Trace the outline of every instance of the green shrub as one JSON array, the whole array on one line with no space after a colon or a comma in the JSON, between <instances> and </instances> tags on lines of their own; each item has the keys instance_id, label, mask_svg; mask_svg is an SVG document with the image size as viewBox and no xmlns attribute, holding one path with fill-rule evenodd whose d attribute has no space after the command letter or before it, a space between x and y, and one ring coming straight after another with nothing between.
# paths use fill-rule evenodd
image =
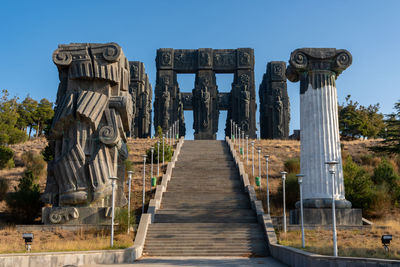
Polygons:
<instances>
[{"instance_id":1,"label":"green shrub","mask_svg":"<svg viewBox=\"0 0 400 267\"><path fill-rule=\"evenodd\" d=\"M298 179L295 173L289 173L286 178L285 181L285 186L286 204L286 208L289 209L294 209L295 207L295 203L300 200L300 192L299 188ZM280 202L283 203L283 188L282 183L280 183L277 196L278 197L278 201L282 201Z\"/></svg>"},{"instance_id":2,"label":"green shrub","mask_svg":"<svg viewBox=\"0 0 400 267\"><path fill-rule=\"evenodd\" d=\"M167 162L171 160L173 154L173 150L171 146L169 146L165 141L164 146L164 158L165 162ZM156 142L154 146L153 159L153 163L157 163L158 155L158 145ZM147 163L151 163L151 150L150 148L146 150L147 159ZM160 155L160 163L162 163L162 138L160 141L160 147L159 151Z\"/></svg>"},{"instance_id":3,"label":"green shrub","mask_svg":"<svg viewBox=\"0 0 400 267\"><path fill-rule=\"evenodd\" d=\"M2 169L8 166L10 166L10 161L14 160L13 159L14 153L12 149L8 147L2 146L0 146L0 169Z\"/></svg>"},{"instance_id":4,"label":"green shrub","mask_svg":"<svg viewBox=\"0 0 400 267\"><path fill-rule=\"evenodd\" d=\"M345 163L343 165L344 180L345 188L345 195L346 199L350 201L354 208L363 208L366 212L370 210L374 201L375 193L375 187L368 172L362 167L357 165L350 156L345 160Z\"/></svg>"},{"instance_id":5,"label":"green shrub","mask_svg":"<svg viewBox=\"0 0 400 267\"><path fill-rule=\"evenodd\" d=\"M128 209L126 208L120 208L116 210L115 221L119 224L118 231L121 232L127 232L128 226ZM135 223L136 221L135 212L136 211L132 210L130 212L130 221L129 225L132 227Z\"/></svg>"},{"instance_id":6,"label":"green shrub","mask_svg":"<svg viewBox=\"0 0 400 267\"><path fill-rule=\"evenodd\" d=\"M26 132L16 128L11 128L9 131L9 136L8 143L11 144L21 143L26 141L27 140L27 136Z\"/></svg>"},{"instance_id":7,"label":"green shrub","mask_svg":"<svg viewBox=\"0 0 400 267\"><path fill-rule=\"evenodd\" d=\"M133 162L129 160L125 160L124 162L126 174L128 171L134 171L134 164Z\"/></svg>"},{"instance_id":8,"label":"green shrub","mask_svg":"<svg viewBox=\"0 0 400 267\"><path fill-rule=\"evenodd\" d=\"M298 158L294 158L287 160L284 164L284 168L286 172L296 174L300 173L300 159Z\"/></svg>"},{"instance_id":9,"label":"green shrub","mask_svg":"<svg viewBox=\"0 0 400 267\"><path fill-rule=\"evenodd\" d=\"M44 161L49 162L53 160L53 152L51 150L49 145L47 145L41 152L42 158L43 156Z\"/></svg>"},{"instance_id":10,"label":"green shrub","mask_svg":"<svg viewBox=\"0 0 400 267\"><path fill-rule=\"evenodd\" d=\"M18 221L25 223L32 223L40 214L43 204L40 199L40 190L39 185L35 182L39 179L34 176L32 171L26 171L21 179L20 179L18 187L16 188L16 192L8 194L6 198L6 201L11 213L16 219Z\"/></svg>"},{"instance_id":11,"label":"green shrub","mask_svg":"<svg viewBox=\"0 0 400 267\"><path fill-rule=\"evenodd\" d=\"M0 201L4 200L8 191L9 187L9 181L7 179L1 178L0 181Z\"/></svg>"},{"instance_id":12,"label":"green shrub","mask_svg":"<svg viewBox=\"0 0 400 267\"><path fill-rule=\"evenodd\" d=\"M372 180L373 180L375 184L381 184L385 182L390 186L394 185L394 184L399 177L397 176L391 163L386 160L387 159L382 159L381 163L375 168L372 176Z\"/></svg>"},{"instance_id":13,"label":"green shrub","mask_svg":"<svg viewBox=\"0 0 400 267\"><path fill-rule=\"evenodd\" d=\"M31 151L26 151L28 152L24 152L21 156L21 159L27 171L31 171L35 177L42 177L45 173L46 162L44 160L42 155L40 154L34 153Z\"/></svg>"}]
</instances>

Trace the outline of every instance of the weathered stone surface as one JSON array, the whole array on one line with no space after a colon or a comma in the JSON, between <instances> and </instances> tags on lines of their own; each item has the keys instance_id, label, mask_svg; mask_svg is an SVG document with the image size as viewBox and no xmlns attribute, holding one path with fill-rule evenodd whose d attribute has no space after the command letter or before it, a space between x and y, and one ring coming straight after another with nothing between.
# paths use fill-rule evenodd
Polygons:
<instances>
[{"instance_id":1,"label":"weathered stone surface","mask_svg":"<svg viewBox=\"0 0 400 267\"><path fill-rule=\"evenodd\" d=\"M129 61L131 76L129 90L132 96L133 102L134 116L134 120L132 124L133 129L132 136L140 138L145 138L151 136L151 124L152 102L152 87L149 81L148 76L145 71L145 67L143 63L138 61Z\"/></svg>"},{"instance_id":2,"label":"weathered stone surface","mask_svg":"<svg viewBox=\"0 0 400 267\"><path fill-rule=\"evenodd\" d=\"M304 220L304 224L309 225L309 224L326 225L332 225L332 209L326 208L303 208ZM362 209L357 209L345 208L341 209L335 209L336 219L336 225L362 225ZM290 214L289 218L290 224L300 224L301 217L299 208L294 210L290 210Z\"/></svg>"},{"instance_id":3,"label":"weathered stone surface","mask_svg":"<svg viewBox=\"0 0 400 267\"><path fill-rule=\"evenodd\" d=\"M324 208L324 204L329 205L332 194L332 179L325 162L330 161L339 161L336 167L335 182L333 187L335 200L343 202L340 206L351 208L351 203L345 200L341 152L338 123L337 100L337 92L335 82L337 76L351 64L352 60L351 54L345 50L339 50L328 48L302 48L294 51L291 55L286 75L289 80L295 82L300 81L300 102L301 150L300 154L301 164L301 173L305 175L303 182L303 196L305 202L309 208Z\"/></svg>"},{"instance_id":4,"label":"weathered stone surface","mask_svg":"<svg viewBox=\"0 0 400 267\"><path fill-rule=\"evenodd\" d=\"M260 105L260 136L264 139L287 139L289 136L290 108L289 98L287 92L286 75L285 77L286 66L285 62L279 61L272 61L267 64L267 72L264 74L262 82L259 89Z\"/></svg>"},{"instance_id":5,"label":"weathered stone surface","mask_svg":"<svg viewBox=\"0 0 400 267\"><path fill-rule=\"evenodd\" d=\"M125 132L130 132L133 117L132 98L128 90L130 76L129 65L120 46L114 43L98 44L75 44L61 45L53 54L53 61L58 66L60 81L57 96L55 114L50 135L49 144L53 154L54 160L49 162L47 182L43 200L55 207L62 207L58 211L64 216L79 217L79 213L74 212L68 207L105 207L110 205L111 187L110 176L123 177L124 167L122 162L128 157ZM116 201L118 206L124 205L126 200L123 194L124 182L121 178L118 182Z\"/></svg>"},{"instance_id":6,"label":"weathered stone surface","mask_svg":"<svg viewBox=\"0 0 400 267\"><path fill-rule=\"evenodd\" d=\"M185 134L183 110L194 110L194 119L195 139L215 139L218 125L219 110L228 110L228 116L225 130L226 134L230 135L230 118L238 123L252 139L256 137L255 114L256 107L255 100L254 69L254 51L250 48L228 49L221 49L201 48L197 50L191 49L179 49L163 48L157 50L157 77L154 108L155 112L154 121L155 128L159 125L166 131L174 121L179 120L179 132L181 136ZM177 73L196 73L195 87L192 93L180 93L176 77ZM235 73L231 93L219 93L215 81L215 73Z\"/></svg>"}]
</instances>

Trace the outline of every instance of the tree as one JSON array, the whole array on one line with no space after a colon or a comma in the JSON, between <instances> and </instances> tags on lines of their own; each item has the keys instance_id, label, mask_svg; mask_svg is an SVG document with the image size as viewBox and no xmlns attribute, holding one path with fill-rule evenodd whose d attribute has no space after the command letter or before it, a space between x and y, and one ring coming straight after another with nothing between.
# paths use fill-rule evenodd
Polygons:
<instances>
[{"instance_id":1,"label":"tree","mask_svg":"<svg viewBox=\"0 0 400 267\"><path fill-rule=\"evenodd\" d=\"M385 120L386 124L385 130L383 135L384 139L379 146L372 147L372 150L378 152L384 152L396 154L400 154L400 100L394 105L395 112L386 116L388 118Z\"/></svg>"},{"instance_id":2,"label":"tree","mask_svg":"<svg viewBox=\"0 0 400 267\"><path fill-rule=\"evenodd\" d=\"M50 122L54 115L54 111L52 107L53 105L50 101L44 98L42 99L41 99L36 110L34 114L34 119L36 126L36 137L40 136L42 134L43 130Z\"/></svg>"},{"instance_id":3,"label":"tree","mask_svg":"<svg viewBox=\"0 0 400 267\"><path fill-rule=\"evenodd\" d=\"M19 117L18 110L18 104L17 102L18 98L14 97L9 99L9 94L7 90L2 90L0 100L0 145L4 145L16 143L23 141L25 141L26 137L26 133L20 129L16 128L17 121Z\"/></svg>"},{"instance_id":4,"label":"tree","mask_svg":"<svg viewBox=\"0 0 400 267\"><path fill-rule=\"evenodd\" d=\"M344 103L338 107L339 119L339 129L342 137L358 138L363 137L374 138L379 136L385 126L383 119L384 118L382 114L378 113L380 107L378 103L374 105L370 105L367 107L361 105L357 102L352 102L350 94L346 98L346 103Z\"/></svg>"},{"instance_id":5,"label":"tree","mask_svg":"<svg viewBox=\"0 0 400 267\"><path fill-rule=\"evenodd\" d=\"M35 121L35 117L34 117L36 110L38 107L38 103L37 101L33 99L28 95L18 106L18 111L19 117L17 121L17 127L18 129L26 131L27 127L29 127L29 137L30 139L32 129L34 125Z\"/></svg>"}]
</instances>

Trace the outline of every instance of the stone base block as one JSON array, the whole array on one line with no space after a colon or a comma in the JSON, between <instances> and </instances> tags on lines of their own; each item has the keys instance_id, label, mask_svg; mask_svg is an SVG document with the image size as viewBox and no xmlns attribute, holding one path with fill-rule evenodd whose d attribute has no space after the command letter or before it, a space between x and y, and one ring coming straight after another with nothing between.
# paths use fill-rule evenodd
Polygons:
<instances>
[{"instance_id":1,"label":"stone base block","mask_svg":"<svg viewBox=\"0 0 400 267\"><path fill-rule=\"evenodd\" d=\"M42 223L47 224L59 225L57 224L65 225L80 225L84 224L99 225L111 225L111 208L107 207L43 207L42 210Z\"/></svg>"},{"instance_id":2,"label":"stone base block","mask_svg":"<svg viewBox=\"0 0 400 267\"><path fill-rule=\"evenodd\" d=\"M194 135L194 139L197 140L216 140L216 134L214 133L209 133L203 132L205 133L195 133Z\"/></svg>"},{"instance_id":3,"label":"stone base block","mask_svg":"<svg viewBox=\"0 0 400 267\"><path fill-rule=\"evenodd\" d=\"M304 216L304 224L307 225L313 224L320 225L332 225L332 209L326 208L303 208ZM362 209L336 209L336 225L362 225ZM301 224L300 217L300 209L296 209L294 210L290 210L290 216L289 218L290 224Z\"/></svg>"}]
</instances>

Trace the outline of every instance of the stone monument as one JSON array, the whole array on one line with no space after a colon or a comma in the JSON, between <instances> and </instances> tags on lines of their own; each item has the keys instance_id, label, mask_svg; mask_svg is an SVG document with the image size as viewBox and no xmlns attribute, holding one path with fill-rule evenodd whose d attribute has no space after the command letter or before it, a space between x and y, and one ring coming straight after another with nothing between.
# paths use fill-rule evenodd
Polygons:
<instances>
[{"instance_id":1,"label":"stone monument","mask_svg":"<svg viewBox=\"0 0 400 267\"><path fill-rule=\"evenodd\" d=\"M332 191L332 178L328 170L327 161L337 161L334 189L337 223L350 225L361 224L362 215L360 209L351 209L351 203L345 199L339 129L338 122L337 91L335 81L340 74L352 64L352 55L346 50L339 50L331 48L303 48L292 51L286 73L287 78L293 82L300 81L300 107L301 147L300 151L301 171L303 175L304 223L309 224L326 224L331 223ZM291 223L298 221L298 210L291 212Z\"/></svg>"},{"instance_id":2,"label":"stone monument","mask_svg":"<svg viewBox=\"0 0 400 267\"><path fill-rule=\"evenodd\" d=\"M46 203L52 204L52 207L44 207L42 213L42 221L47 224L100 224L109 223L109 212L111 204L111 181L109 177L119 177L116 193L116 206L124 206L127 202L123 193L124 185L124 166L123 162L128 156L125 133L131 131L133 116L133 108L132 97L129 93L128 88L130 77L129 64L120 46L115 43L96 44L90 43L73 43L59 46L53 54L53 61L58 67L60 83L58 88L55 113L50 134L49 143L54 159L48 165L48 172L46 188L42 198Z\"/></svg>"},{"instance_id":3,"label":"stone monument","mask_svg":"<svg viewBox=\"0 0 400 267\"><path fill-rule=\"evenodd\" d=\"M130 61L129 63L131 72L129 90L132 96L133 102L134 118L132 127L133 131L131 135L132 137L141 138L146 138L151 136L151 124L152 102L152 87L149 81L148 76L145 71L145 67L143 63L138 61Z\"/></svg>"},{"instance_id":4,"label":"stone monument","mask_svg":"<svg viewBox=\"0 0 400 267\"><path fill-rule=\"evenodd\" d=\"M193 49L182 49L162 48L157 50L157 74L154 109L154 124L156 128L159 124L165 132L175 120L179 120L179 132L181 136L185 134L184 110L193 110L194 121L193 125L195 139L216 139L218 129L219 110L228 110L225 133L230 136L230 119L234 121L252 138L256 138L256 128L255 113L256 109L255 98L254 69L254 51L250 48L228 49L213 49L209 48ZM196 73L195 86L191 93L182 93L177 82L178 73ZM231 93L219 93L215 73L234 73L234 79Z\"/></svg>"},{"instance_id":5,"label":"stone monument","mask_svg":"<svg viewBox=\"0 0 400 267\"><path fill-rule=\"evenodd\" d=\"M286 69L286 63L282 61L272 61L267 64L267 70L263 77L263 79L259 89L260 105L260 135L262 139L288 139L289 135L290 109L289 96L288 98L286 79L285 73Z\"/></svg>"}]
</instances>

